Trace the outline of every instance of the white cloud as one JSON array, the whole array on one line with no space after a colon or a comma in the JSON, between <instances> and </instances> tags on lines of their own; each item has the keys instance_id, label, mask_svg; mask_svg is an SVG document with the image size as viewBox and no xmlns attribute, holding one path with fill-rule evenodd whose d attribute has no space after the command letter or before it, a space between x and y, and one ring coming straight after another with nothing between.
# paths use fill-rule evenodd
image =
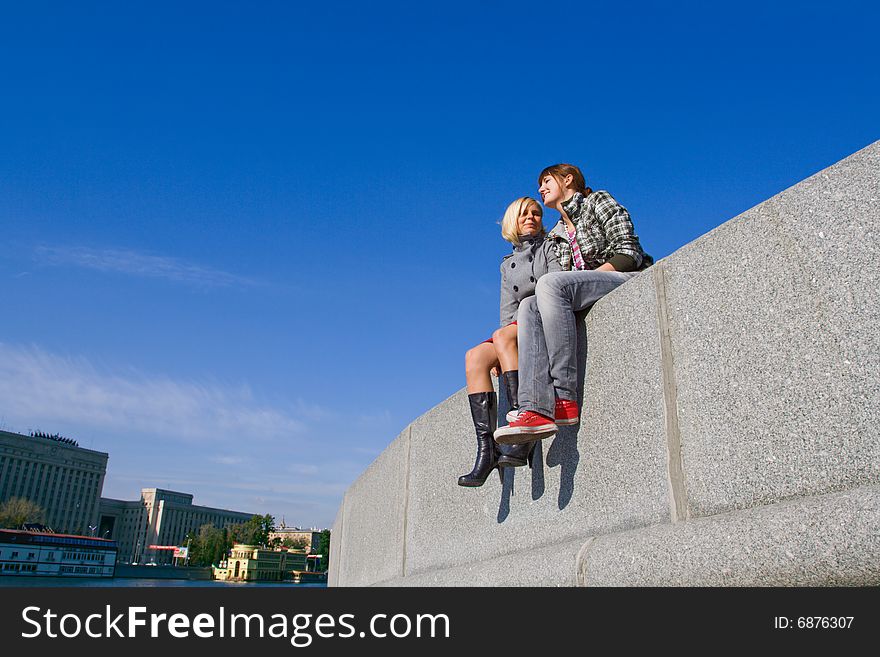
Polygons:
<instances>
[{"instance_id":1,"label":"white cloud","mask_svg":"<svg viewBox=\"0 0 880 657\"><path fill-rule=\"evenodd\" d=\"M313 422L322 422L335 417L337 414L325 407L315 403L311 403L297 397L294 405L294 409L298 417L303 417Z\"/></svg>"},{"instance_id":2,"label":"white cloud","mask_svg":"<svg viewBox=\"0 0 880 657\"><path fill-rule=\"evenodd\" d=\"M313 464L303 464L293 463L286 466L286 470L294 474L310 476L319 474L319 470L318 466Z\"/></svg>"},{"instance_id":3,"label":"white cloud","mask_svg":"<svg viewBox=\"0 0 880 657\"><path fill-rule=\"evenodd\" d=\"M272 515L298 524L332 523L344 492L385 446L385 438L376 438L372 447L362 430L353 432L351 424L387 423L391 414L380 410L371 418L352 412L353 418L298 398L285 403L258 398L248 386L194 382L144 374L130 368L111 368L97 365L86 358L54 354L38 346L13 345L0 342L0 427L24 433L35 428L79 440L97 439L99 444L82 444L111 454L103 495L115 499L134 500L142 487L161 487L195 494L194 504Z\"/></svg>"},{"instance_id":4,"label":"white cloud","mask_svg":"<svg viewBox=\"0 0 880 657\"><path fill-rule=\"evenodd\" d=\"M237 465L242 463L243 459L239 457L229 456L219 456L211 458L211 461L219 464L226 465Z\"/></svg>"},{"instance_id":5,"label":"white cloud","mask_svg":"<svg viewBox=\"0 0 880 657\"><path fill-rule=\"evenodd\" d=\"M85 358L57 356L36 347L19 347L0 343L0 413L7 423L25 428L41 428L36 424L43 423L64 427L72 425L122 434L136 433L216 445L225 442L288 439L304 432L305 426L295 412L260 404L247 386L234 387L173 380L165 377L151 378L136 372L122 374L99 371Z\"/></svg>"},{"instance_id":6,"label":"white cloud","mask_svg":"<svg viewBox=\"0 0 880 657\"><path fill-rule=\"evenodd\" d=\"M85 247L64 247L38 246L35 252L35 260L41 264L76 266L104 272L114 272L143 277L158 278L200 287L229 287L252 286L259 284L254 280L169 257L141 254L133 251L121 249L93 249Z\"/></svg>"},{"instance_id":7,"label":"white cloud","mask_svg":"<svg viewBox=\"0 0 880 657\"><path fill-rule=\"evenodd\" d=\"M222 490L223 494L233 498L240 497L245 493L267 496L282 496L288 500L302 497L313 498L329 497L340 498L350 484L350 480L338 481L314 481L304 482L292 481L281 474L265 472L258 477L240 479L236 478L223 479L222 487L217 487L217 480L205 473L199 473L195 476L154 475L149 477L149 483L144 486L156 486L181 491L198 492L195 504L211 505L215 503L210 500L208 496L212 495L216 496L218 490ZM137 475L113 474L114 484L119 485L141 482L144 478Z\"/></svg>"},{"instance_id":8,"label":"white cloud","mask_svg":"<svg viewBox=\"0 0 880 657\"><path fill-rule=\"evenodd\" d=\"M357 426L364 429L381 429L386 428L391 424L392 420L391 414L388 410L384 410L369 414L364 414L357 417L356 424Z\"/></svg>"}]
</instances>

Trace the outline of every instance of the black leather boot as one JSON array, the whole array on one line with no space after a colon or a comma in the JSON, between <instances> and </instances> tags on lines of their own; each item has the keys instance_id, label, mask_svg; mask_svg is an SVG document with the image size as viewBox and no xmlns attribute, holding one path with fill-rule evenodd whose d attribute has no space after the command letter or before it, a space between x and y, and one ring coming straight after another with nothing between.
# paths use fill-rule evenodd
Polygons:
<instances>
[{"instance_id":1,"label":"black leather boot","mask_svg":"<svg viewBox=\"0 0 880 657\"><path fill-rule=\"evenodd\" d=\"M512 413L516 414L519 410L518 393L518 369L501 373L499 384L504 387L510 408L508 414Z\"/></svg>"},{"instance_id":2,"label":"black leather boot","mask_svg":"<svg viewBox=\"0 0 880 657\"><path fill-rule=\"evenodd\" d=\"M498 461L498 467L519 467L527 465L532 466L532 458L536 442L507 445L499 445L500 454ZM501 373L501 383L505 388L511 412L517 412L519 408L518 399L518 370L514 370Z\"/></svg>"},{"instance_id":3,"label":"black leather boot","mask_svg":"<svg viewBox=\"0 0 880 657\"><path fill-rule=\"evenodd\" d=\"M474 487L482 486L497 464L496 446L493 435L497 422L497 396L495 391L469 394L468 398L477 438L477 454L475 463L471 472L458 478L459 486Z\"/></svg>"},{"instance_id":4,"label":"black leather boot","mask_svg":"<svg viewBox=\"0 0 880 657\"><path fill-rule=\"evenodd\" d=\"M539 441L534 441L528 443L518 444L500 445L499 448L501 453L498 459L498 467L519 467L527 465L531 468L533 463L534 450Z\"/></svg>"}]
</instances>

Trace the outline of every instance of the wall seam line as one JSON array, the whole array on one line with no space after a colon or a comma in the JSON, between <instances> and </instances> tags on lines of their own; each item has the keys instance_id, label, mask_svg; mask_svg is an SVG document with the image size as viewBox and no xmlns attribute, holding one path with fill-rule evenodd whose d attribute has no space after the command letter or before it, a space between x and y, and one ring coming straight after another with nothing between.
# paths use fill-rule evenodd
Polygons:
<instances>
[{"instance_id":1,"label":"wall seam line","mask_svg":"<svg viewBox=\"0 0 880 657\"><path fill-rule=\"evenodd\" d=\"M663 398L667 452L667 473L669 488L670 516L673 523L687 519L687 497L682 460L680 427L678 413L677 387L674 369L673 352L668 315L668 306L665 275L665 267L659 262L653 265L660 346Z\"/></svg>"},{"instance_id":2,"label":"wall seam line","mask_svg":"<svg viewBox=\"0 0 880 657\"><path fill-rule=\"evenodd\" d=\"M406 578L407 554L407 533L408 525L407 521L408 515L409 493L410 467L412 424L410 424L407 429L406 445L407 443L405 465L404 488L404 499L402 525L402 550L401 573L402 578Z\"/></svg>"},{"instance_id":3,"label":"wall seam line","mask_svg":"<svg viewBox=\"0 0 880 657\"><path fill-rule=\"evenodd\" d=\"M347 491L343 494L339 528L339 541L336 553L334 576L335 586L344 586L340 579L340 562L345 549L344 530L345 525L346 505ZM331 531L331 547L334 539ZM331 569L334 565L331 560ZM327 558L330 559L330 553ZM329 572L328 579L329 581Z\"/></svg>"},{"instance_id":4,"label":"wall seam line","mask_svg":"<svg viewBox=\"0 0 880 657\"><path fill-rule=\"evenodd\" d=\"M586 572L586 564L587 554L592 546L592 544L595 540L595 537L589 537L583 544L576 555L575 562L575 585L579 587L584 587L588 586L588 578Z\"/></svg>"}]
</instances>

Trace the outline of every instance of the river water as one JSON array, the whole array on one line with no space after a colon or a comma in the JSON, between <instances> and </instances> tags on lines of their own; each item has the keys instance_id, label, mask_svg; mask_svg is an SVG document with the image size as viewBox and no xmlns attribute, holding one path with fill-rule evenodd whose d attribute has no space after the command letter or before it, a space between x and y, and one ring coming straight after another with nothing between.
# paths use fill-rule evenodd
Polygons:
<instances>
[{"instance_id":1,"label":"river water","mask_svg":"<svg viewBox=\"0 0 880 657\"><path fill-rule=\"evenodd\" d=\"M130 587L138 588L145 587L194 587L251 588L265 587L304 588L326 588L326 583L310 583L298 584L287 582L233 582L209 580L160 579L140 578L89 578L0 576L0 588L7 587Z\"/></svg>"}]
</instances>

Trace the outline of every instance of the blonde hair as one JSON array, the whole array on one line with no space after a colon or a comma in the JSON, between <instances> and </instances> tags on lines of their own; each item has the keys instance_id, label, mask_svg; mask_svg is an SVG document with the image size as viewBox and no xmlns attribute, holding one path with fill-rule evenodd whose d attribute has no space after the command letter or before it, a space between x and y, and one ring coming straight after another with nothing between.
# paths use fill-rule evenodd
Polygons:
<instances>
[{"instance_id":1,"label":"blonde hair","mask_svg":"<svg viewBox=\"0 0 880 657\"><path fill-rule=\"evenodd\" d=\"M572 175L572 185L576 192L580 192L585 195L589 195L592 190L586 186L584 175L577 166L569 164L556 164L547 167L541 172L538 178L538 187L542 185L544 177L548 175L552 176L563 189L566 188L564 178L568 175Z\"/></svg>"},{"instance_id":2,"label":"blonde hair","mask_svg":"<svg viewBox=\"0 0 880 657\"><path fill-rule=\"evenodd\" d=\"M517 246L521 244L520 236L518 230L518 219L523 212L533 204L537 209L540 216L543 217L543 211L538 201L530 197L522 197L512 202L505 211L501 224L501 230L503 238L509 242Z\"/></svg>"}]
</instances>

